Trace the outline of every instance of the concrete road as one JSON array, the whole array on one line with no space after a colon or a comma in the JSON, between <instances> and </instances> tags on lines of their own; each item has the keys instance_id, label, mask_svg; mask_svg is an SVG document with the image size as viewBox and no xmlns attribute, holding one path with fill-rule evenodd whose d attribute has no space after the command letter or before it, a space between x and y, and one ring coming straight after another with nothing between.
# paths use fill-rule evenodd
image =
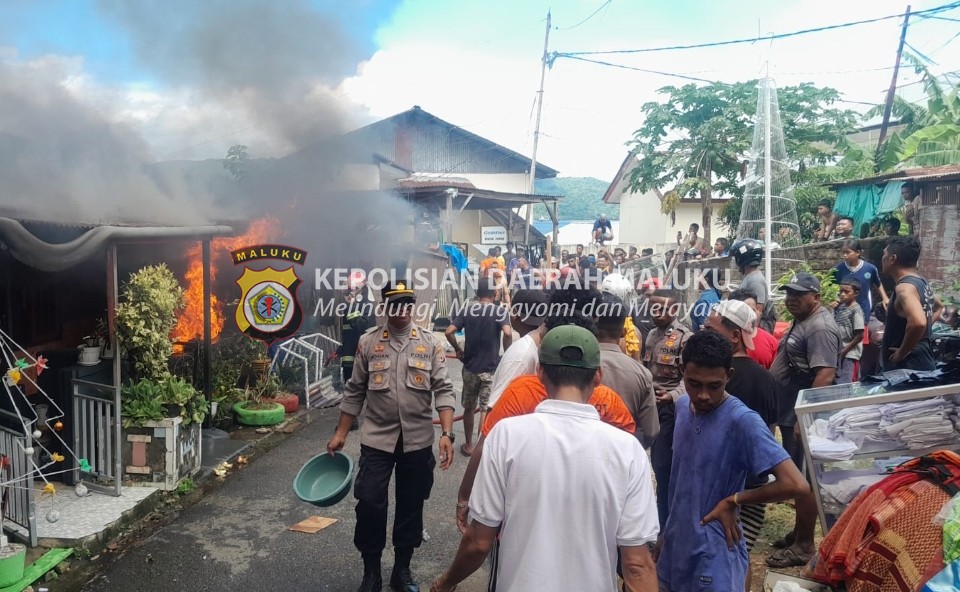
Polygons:
<instances>
[{"instance_id":1,"label":"concrete road","mask_svg":"<svg viewBox=\"0 0 960 592\"><path fill-rule=\"evenodd\" d=\"M151 534L136 547L102 568L100 574L81 589L87 592L136 591L140 592L209 591L279 592L312 590L351 592L358 587L362 574L362 562L352 543L355 519L352 494L332 508L316 508L297 499L292 490L292 481L302 463L323 449L339 415L337 409L313 411L312 422L229 478L223 486L183 512L175 522ZM414 556L412 568L423 590L428 590L433 578L450 564L460 539L454 516L456 492L468 459L457 453L453 466L445 472L437 471L433 493L425 508L425 527L429 536ZM287 531L288 527L315 514L335 518L340 521L314 535ZM486 574L479 572L458 588L465 592L485 591ZM344 450L356 460L359 456L359 433L352 432ZM449 368L459 399L460 364L452 359ZM388 579L394 558L390 546L384 553L384 579ZM458 445L463 441L462 424L457 421Z\"/></svg>"}]
</instances>

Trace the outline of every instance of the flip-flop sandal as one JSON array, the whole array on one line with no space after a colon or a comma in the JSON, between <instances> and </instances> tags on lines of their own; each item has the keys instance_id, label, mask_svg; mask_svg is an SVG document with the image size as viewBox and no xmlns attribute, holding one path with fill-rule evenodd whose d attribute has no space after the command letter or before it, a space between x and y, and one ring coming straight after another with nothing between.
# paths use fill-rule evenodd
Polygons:
<instances>
[{"instance_id":1,"label":"flip-flop sandal","mask_svg":"<svg viewBox=\"0 0 960 592\"><path fill-rule=\"evenodd\" d=\"M766 563L769 567L778 568L800 567L804 566L809 562L813 555L805 556L799 555L791 548L786 548L778 551L766 559Z\"/></svg>"},{"instance_id":2,"label":"flip-flop sandal","mask_svg":"<svg viewBox=\"0 0 960 592\"><path fill-rule=\"evenodd\" d=\"M460 448L460 452L464 457L469 457L473 454L468 452L467 453L465 444L461 444Z\"/></svg>"},{"instance_id":3,"label":"flip-flop sandal","mask_svg":"<svg viewBox=\"0 0 960 592\"><path fill-rule=\"evenodd\" d=\"M773 542L771 546L777 549L784 549L789 547L793 545L795 538L794 532L789 532L789 533Z\"/></svg>"}]
</instances>

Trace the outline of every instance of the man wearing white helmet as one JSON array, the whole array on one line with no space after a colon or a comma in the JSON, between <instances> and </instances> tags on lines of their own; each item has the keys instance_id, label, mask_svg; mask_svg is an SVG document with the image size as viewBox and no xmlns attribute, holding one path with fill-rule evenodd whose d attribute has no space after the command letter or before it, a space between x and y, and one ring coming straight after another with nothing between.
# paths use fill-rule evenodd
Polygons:
<instances>
[{"instance_id":1,"label":"man wearing white helmet","mask_svg":"<svg viewBox=\"0 0 960 592\"><path fill-rule=\"evenodd\" d=\"M595 243L602 246L604 242L613 240L612 225L605 213L601 213L598 220L594 222L593 231L593 239Z\"/></svg>"},{"instance_id":2,"label":"man wearing white helmet","mask_svg":"<svg viewBox=\"0 0 960 592\"><path fill-rule=\"evenodd\" d=\"M601 285L602 292L614 295L623 303L627 316L623 329L623 334L619 341L622 352L638 362L642 361L641 351L642 347L642 336L633 321L631 314L635 293L632 282L620 273L612 273L606 277Z\"/></svg>"}]
</instances>

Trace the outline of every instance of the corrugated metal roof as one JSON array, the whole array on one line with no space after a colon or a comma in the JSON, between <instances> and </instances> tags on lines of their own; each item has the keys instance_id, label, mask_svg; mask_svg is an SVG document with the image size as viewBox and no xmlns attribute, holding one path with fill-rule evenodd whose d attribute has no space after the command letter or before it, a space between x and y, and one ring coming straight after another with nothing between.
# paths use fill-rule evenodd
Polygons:
<instances>
[{"instance_id":1,"label":"corrugated metal roof","mask_svg":"<svg viewBox=\"0 0 960 592\"><path fill-rule=\"evenodd\" d=\"M430 172L465 173L524 173L529 170L531 159L526 156L472 132L443 120L425 111L418 106L348 133L346 137L365 138L377 155L412 170ZM538 162L536 169L536 178L552 178L558 175L557 170Z\"/></svg>"},{"instance_id":2,"label":"corrugated metal roof","mask_svg":"<svg viewBox=\"0 0 960 592\"><path fill-rule=\"evenodd\" d=\"M954 164L936 167L912 168L873 177L839 183L829 184L828 187L838 187L862 185L880 183L892 180L927 181L955 179L960 180L960 164Z\"/></svg>"},{"instance_id":3,"label":"corrugated metal roof","mask_svg":"<svg viewBox=\"0 0 960 592\"><path fill-rule=\"evenodd\" d=\"M459 191L453 202L453 206L458 209L462 206L468 196L473 196L464 209L471 210L485 210L501 208L513 208L525 205L560 200L560 196L541 195L501 192L483 189L469 188ZM424 186L419 184L409 187L397 187L396 191L401 194L412 198L421 204L435 201L439 204L446 196L443 190L452 185L446 184L434 186Z\"/></svg>"}]
</instances>

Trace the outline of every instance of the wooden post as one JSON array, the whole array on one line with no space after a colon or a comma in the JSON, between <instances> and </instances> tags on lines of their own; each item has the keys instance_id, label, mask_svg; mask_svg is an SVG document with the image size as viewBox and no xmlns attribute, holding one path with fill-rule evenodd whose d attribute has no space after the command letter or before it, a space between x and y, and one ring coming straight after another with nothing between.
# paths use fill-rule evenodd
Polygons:
<instances>
[{"instance_id":1,"label":"wooden post","mask_svg":"<svg viewBox=\"0 0 960 592\"><path fill-rule=\"evenodd\" d=\"M546 254L545 258L546 262L545 265L541 265L544 271L552 269L552 252L553 244L552 237L548 236L546 239Z\"/></svg>"},{"instance_id":2,"label":"wooden post","mask_svg":"<svg viewBox=\"0 0 960 592\"><path fill-rule=\"evenodd\" d=\"M886 135L892 108L898 77L898 73L905 41L911 9L911 6L907 5L900 38L890 87L889 87L884 108L883 118L878 141L878 150L882 145Z\"/></svg>"},{"instance_id":3,"label":"wooden post","mask_svg":"<svg viewBox=\"0 0 960 592\"><path fill-rule=\"evenodd\" d=\"M553 205L553 236L552 236L554 244L558 244L558 200L554 200Z\"/></svg>"},{"instance_id":4,"label":"wooden post","mask_svg":"<svg viewBox=\"0 0 960 592\"><path fill-rule=\"evenodd\" d=\"M114 417L112 429L116 449L113 451L114 495L119 497L122 493L122 455L120 446L122 437L121 422L121 413L122 405L120 392L121 384L121 352L116 335L116 308L119 297L117 246L112 242L107 249L107 314L108 332L112 350L114 354L112 368L112 383L114 398ZM79 423L75 417L73 420L74 442L79 443ZM78 466L75 477L79 483L80 475Z\"/></svg>"}]
</instances>

